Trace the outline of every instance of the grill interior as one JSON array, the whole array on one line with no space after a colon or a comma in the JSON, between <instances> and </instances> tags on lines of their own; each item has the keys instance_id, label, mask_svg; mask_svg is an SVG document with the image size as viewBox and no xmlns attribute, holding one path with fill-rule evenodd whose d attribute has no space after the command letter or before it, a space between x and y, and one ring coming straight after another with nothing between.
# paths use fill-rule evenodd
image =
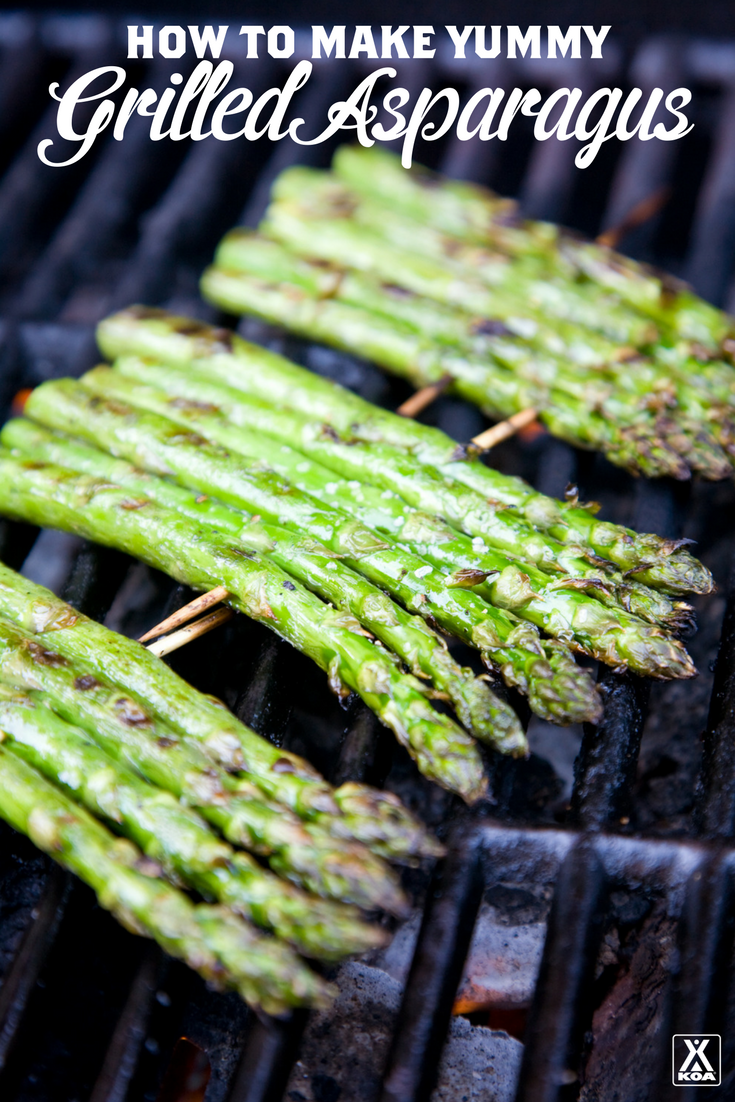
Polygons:
<instances>
[{"instance_id":1,"label":"grill interior","mask_svg":"<svg viewBox=\"0 0 735 1102\"><path fill-rule=\"evenodd\" d=\"M721 1032L724 1042L723 1099L733 1087L732 911L735 804L735 590L727 591L735 522L733 485L638 483L600 458L541 436L531 442L508 441L493 452L493 463L558 497L574 481L584 497L601 501L606 518L666 536L693 538L720 585L717 595L699 602L700 631L690 645L701 674L696 682L652 686L605 670L606 717L601 728L561 730L533 719L528 729L533 755L522 763L490 758L491 797L471 813L420 778L406 755L359 703L342 709L310 662L243 616L171 657L172 665L202 690L220 695L237 715L272 740L307 756L331 780L361 779L393 789L451 845L444 868L404 874L416 904L417 946L393 972L407 977L370 1073L346 1059L340 1076L318 1066L314 1037L329 1028L298 1014L283 1023L254 1017L236 997L210 992L196 976L119 928L85 888L58 870L23 839L0 826L0 1096L8 1102L138 1102L245 1102L375 1100L410 1102L430 1097L478 909L508 931L546 931L544 954L517 950L528 988L469 1016L472 1024L507 1030L524 1041L517 1100L663 1099L687 1091L669 1086L671 1033ZM172 71L188 71L191 61L124 62L124 26L99 17L1 15L0 24L0 402L6 417L15 391L55 376L81 373L95 362L93 326L105 313L137 300L227 324L197 297L197 278L221 234L234 223L257 224L277 171L296 160L328 165L333 145L149 141L147 120L135 116L122 143L104 140L79 164L63 170L45 168L35 155L39 140L55 135L55 109L46 89L105 63L128 64L140 87L164 88ZM574 169L575 141L534 143L522 119L506 144L445 140L417 145L416 160L519 196L526 214L561 221L589 234L618 223L637 202L666 186L670 197L658 215L626 237L623 248L691 280L698 291L720 305L735 304L731 282L735 234L735 44L659 39L645 41L633 57L611 43L602 62L454 62L447 57L398 63L398 83L412 90L454 83L467 96L481 86L694 88L691 135L679 142L609 142L588 171ZM137 636L191 597L185 589L123 555L63 535L0 522L0 557L118 631ZM247 320L240 331L392 408L408 395L403 385L364 363ZM297 105L300 116L318 119L367 72L361 62L319 62ZM478 1102L513 1097L515 1070L502 1087L485 1069L441 1087L437 1099ZM460 440L483 428L481 414L460 402L442 397L425 416ZM283 81L285 64L238 55L234 83L258 92ZM57 138L54 156L70 156Z\"/></svg>"}]
</instances>

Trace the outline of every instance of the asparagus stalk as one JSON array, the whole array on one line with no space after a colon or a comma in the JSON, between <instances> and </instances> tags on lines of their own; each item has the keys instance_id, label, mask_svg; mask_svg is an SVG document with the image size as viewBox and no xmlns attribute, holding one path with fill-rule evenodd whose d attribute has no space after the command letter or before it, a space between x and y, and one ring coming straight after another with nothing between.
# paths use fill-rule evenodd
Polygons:
<instances>
[{"instance_id":1,"label":"asparagus stalk","mask_svg":"<svg viewBox=\"0 0 735 1102\"><path fill-rule=\"evenodd\" d=\"M495 321L485 324L459 308L449 307L363 273L347 272L294 256L283 246L241 229L227 233L217 250L216 266L227 271L240 271L267 281L296 285L319 297L327 296L410 325L416 333L451 346L469 357L488 354L532 383L556 387L562 400L566 396L619 425L648 425L654 414L656 430L693 470L713 480L729 477L732 470L731 457L718 441L729 442L732 393L724 404L713 393L711 402L670 359L666 366L638 357L631 366L628 349L589 340L591 336L560 323L553 330L526 308L521 317L515 302L497 304ZM539 349L536 355L523 355L523 349ZM626 363L614 362L624 354Z\"/></svg>"},{"instance_id":2,"label":"asparagus stalk","mask_svg":"<svg viewBox=\"0 0 735 1102\"><path fill-rule=\"evenodd\" d=\"M258 933L220 907L192 904L184 894L163 881L130 840L117 838L6 746L0 746L0 816L14 828L29 837L37 846L92 887L100 903L130 931L154 938L168 953L182 959L213 984L235 988L249 1004L276 1015L298 1005L327 1006L337 992L307 968L286 945Z\"/></svg>"},{"instance_id":3,"label":"asparagus stalk","mask_svg":"<svg viewBox=\"0 0 735 1102\"><path fill-rule=\"evenodd\" d=\"M521 348L519 361L526 364L528 378L490 357L471 357L419 335L411 326L347 303L310 296L301 287L272 283L212 266L202 275L201 288L205 298L229 312L254 314L276 324L280 324L301 335L374 360L379 365L421 387L451 377L451 391L475 404L492 419L505 418L528 407L539 409L539 418L553 434L580 447L601 450L611 462L633 472L653 477L669 476L682 480L692 476L688 465L660 431L653 413L622 426L591 410L586 403L546 383L535 375L532 358ZM518 364L519 355L517 346L505 340L502 351L507 362ZM499 340L494 338L494 352L499 351Z\"/></svg>"},{"instance_id":4,"label":"asparagus stalk","mask_svg":"<svg viewBox=\"0 0 735 1102\"><path fill-rule=\"evenodd\" d=\"M319 894L368 907L383 906L388 910L403 909L403 896L389 868L362 845L335 838L316 824L304 824L280 805L266 803L254 787L217 769L203 753L154 719L113 686L79 674L58 653L46 649L12 623L0 619L0 679L19 691L38 690L47 694L56 712L69 723L82 727L108 753L119 758L153 784L170 792L198 811L231 842L267 857L275 872Z\"/></svg>"},{"instance_id":5,"label":"asparagus stalk","mask_svg":"<svg viewBox=\"0 0 735 1102\"><path fill-rule=\"evenodd\" d=\"M247 524L244 516L208 497L203 502L200 496L93 448L82 445L31 422L19 419L6 424L0 436L4 445L27 456L115 482L131 492L209 524L253 551L270 547L267 557L324 599L349 612L401 658L415 676L428 678L452 703L461 721L475 736L507 753L525 753L527 745L520 723L510 707L490 692L485 682L476 678L470 669L460 667L450 656L445 643L423 620L408 613L314 540L300 537L279 526L261 522Z\"/></svg>"},{"instance_id":6,"label":"asparagus stalk","mask_svg":"<svg viewBox=\"0 0 735 1102\"><path fill-rule=\"evenodd\" d=\"M157 310L134 307L105 319L97 329L101 349L112 359L135 353L183 368L193 368L245 393L280 406L291 406L316 419L329 423L341 434L350 433L358 440L388 443L406 450L487 497L519 512L533 526L550 532L557 540L584 544L625 571L636 571L636 578L677 594L712 591L711 574L676 542L597 520L594 508L555 500L535 492L524 480L495 471L471 456L471 448L463 449L441 431L377 407L328 379L322 378L274 353L244 341L228 331L216 329Z\"/></svg>"},{"instance_id":7,"label":"asparagus stalk","mask_svg":"<svg viewBox=\"0 0 735 1102\"><path fill-rule=\"evenodd\" d=\"M199 815L175 800L174 796L151 785L102 749L80 730L64 722L51 710L53 706L36 690L25 695L0 687L0 730L11 739L10 748L80 804L134 841L148 858L160 865L172 883L192 887L209 900L216 900L257 925L269 929L309 957L335 959L382 945L386 939L381 928L363 923L354 909L309 895L264 869L246 853L235 851L213 833Z\"/></svg>"},{"instance_id":8,"label":"asparagus stalk","mask_svg":"<svg viewBox=\"0 0 735 1102\"><path fill-rule=\"evenodd\" d=\"M440 302L460 305L483 317L494 318L497 290L515 297L520 314L529 307L551 317L601 333L612 340L637 348L654 342L658 333L651 321L613 301L606 301L599 293L565 280L553 280L540 264L517 259L511 261L494 251L453 241L425 224L413 223L388 206L365 199L325 172L296 165L280 174L273 187L272 200L259 229L285 243L296 251L350 267L369 271Z\"/></svg>"},{"instance_id":9,"label":"asparagus stalk","mask_svg":"<svg viewBox=\"0 0 735 1102\"><path fill-rule=\"evenodd\" d=\"M59 528L123 549L197 589L207 590L223 584L230 593L229 603L290 641L328 673L330 685L340 696L356 691L415 757L421 769L470 801L480 797L487 785L474 741L448 717L436 712L425 698L423 686L412 676L402 674L389 654L365 637L365 631L353 617L327 606L267 560L235 546L212 530L145 499L133 499L117 486L51 466L36 466L4 454L0 460L3 477L0 489L0 508L8 515ZM389 856L405 856L405 837L387 832L383 851ZM168 441L176 449L174 438L187 436L178 430Z\"/></svg>"},{"instance_id":10,"label":"asparagus stalk","mask_svg":"<svg viewBox=\"0 0 735 1102\"><path fill-rule=\"evenodd\" d=\"M83 381L102 394L139 404L160 414L167 413L184 428L194 429L228 448L244 452L255 465L264 461L276 466L288 456L280 442L269 452L261 434L250 431L260 423L281 440L293 439L306 455L316 454L338 472L360 482L379 481L381 485L395 486L396 473L401 497L433 514L445 513L468 533L482 539L485 529L481 522L488 505L470 490L456 506L451 491L438 473L417 464L408 455L375 444L369 447L352 443L346 448L333 432L324 439L323 426L312 426L287 411L268 409L246 402L220 384L211 384L172 369L135 361L120 365L168 389L115 379L116 372L101 367L88 374ZM583 650L615 666L626 665L653 677L693 676L694 668L681 645L617 607L614 593L583 563L579 564L559 546L556 559L579 576L552 584L540 570L533 571L526 560L521 566L496 550L514 547L533 561L533 532L508 541L505 548L491 534L486 559L489 569L500 575L489 587L493 604L511 610L563 639L573 638ZM282 498L248 497L244 502L241 489L230 502L272 512L287 510L292 521L309 529L324 523L324 517L309 510L313 498L295 502L292 490L284 507ZM386 558L397 559L391 548L361 555L357 566L365 573L378 558L384 571ZM40 392L41 417L69 418L74 416L59 399L52 400L53 414L48 413L49 399ZM332 478L312 470L323 495L336 492ZM419 578L428 573L425 565L408 566L415 556L405 552L397 557L412 573L417 568ZM608 598L615 611L607 611L581 590L586 589L602 599ZM150 432L164 438L167 431L164 425L150 423ZM363 529L362 542L367 547L371 530ZM186 477L178 460L168 460L177 464L177 477ZM333 534L330 546L337 552L340 548ZM634 599L645 602L646 594L637 591ZM298 474L298 459L287 475ZM434 604L441 603L441 593L434 592ZM442 609L431 613L441 622ZM549 559L540 560L548 570ZM385 471L387 483L378 477ZM84 422L92 424L95 413ZM39 410L34 396L32 409ZM424 492L420 500L414 489Z\"/></svg>"},{"instance_id":11,"label":"asparagus stalk","mask_svg":"<svg viewBox=\"0 0 735 1102\"><path fill-rule=\"evenodd\" d=\"M679 348L656 347L655 358L629 355L631 350L559 321L551 329L540 312L526 307L520 315L517 301L496 301L496 319L485 323L458 308L446 306L361 272L341 270L295 256L282 246L244 230L232 230L217 249L217 266L229 271L243 271L262 279L299 286L322 297L326 295L408 324L428 338L455 346L469 356L497 353L499 361L533 379L554 379L558 390L584 402L590 412L597 411L620 424L645 423L651 411L656 414L655 427L669 446L679 451L692 470L712 480L730 477L733 454L735 390L735 369L724 363L705 365L683 357ZM540 350L541 357L508 359L507 337L516 337L522 345Z\"/></svg>"},{"instance_id":12,"label":"asparagus stalk","mask_svg":"<svg viewBox=\"0 0 735 1102\"><path fill-rule=\"evenodd\" d=\"M545 223L519 222L513 201L501 199L479 186L440 178L419 166L407 173L393 154L376 146L371 149L343 146L335 154L333 167L338 177L354 190L377 199L394 210L460 240L485 244L514 256L529 256L545 260L551 270L562 268L573 274L580 272L681 337L716 346L731 332L732 323L728 316L692 294L690 289L608 248L570 237L558 228Z\"/></svg>"},{"instance_id":13,"label":"asparagus stalk","mask_svg":"<svg viewBox=\"0 0 735 1102\"><path fill-rule=\"evenodd\" d=\"M313 170L295 168L284 173L275 186L276 197L265 223L265 230L305 254L369 269L401 286L449 302L465 299L472 309L488 318L490 308L472 288L472 278L489 283L495 295L493 317L502 319L510 311L535 328L540 314L570 319L578 327L599 327L611 337L627 345L617 353L626 357L632 347L644 347L656 334L640 315L628 310L614 319L607 317L612 309L593 287L591 294L577 284L556 281L548 273L541 280L524 268L524 261L499 261L498 255L454 241L449 249L446 238L429 227L408 223L401 213L343 190L333 178ZM687 460L691 468L711 478L729 477L729 460L714 438L702 439L702 425L685 421L673 425L670 418L657 419L656 432ZM627 423L633 414L623 394L621 402L607 401L609 417L617 424ZM575 394L575 378L558 369L557 388ZM512 293L509 302L497 301L497 283ZM516 368L533 378L532 366L522 358Z\"/></svg>"},{"instance_id":14,"label":"asparagus stalk","mask_svg":"<svg viewBox=\"0 0 735 1102\"><path fill-rule=\"evenodd\" d=\"M158 365L134 356L118 360L117 371L141 384L133 387L103 368L88 374L83 382L102 392L111 393L187 425L195 424L203 435L259 458L298 487L327 505L334 505L364 520L355 509L355 489L359 482L376 481L385 488L383 500L391 503L394 527L402 529L408 516L405 504L390 488L401 465L418 472L417 482L427 488L429 496L421 505L433 515L445 509L431 497L437 487L451 495L458 490L436 469L422 465L402 449L356 443L350 432L348 451L333 448L339 437L332 428L327 435L322 421L316 430L310 419L287 409L271 407L197 373ZM586 560L557 544L555 548L554 571L561 565L571 574L591 578L587 590L603 603L625 609L650 622L680 630L691 621L692 609L680 602L675 606L665 597L639 583L605 579L604 586ZM501 520L515 531L503 548L523 546L524 559L533 545L533 532L524 521L501 514ZM473 509L482 516L488 508L487 500L458 486L466 507L454 510L470 517ZM314 464L306 470L299 453L279 442L292 440L307 454L322 458L327 465ZM334 481L329 469L358 476L347 483ZM509 566L507 556L486 567L493 574ZM384 517L379 522L384 536L398 536ZM365 475L365 452L376 458ZM444 532L435 539L455 539L458 531ZM358 470L342 471L343 457ZM229 420L246 432L234 434ZM280 443L264 440L260 429ZM463 563L462 567L482 568L479 564ZM387 474L387 484L377 476ZM573 582L578 589L583 588L579 581ZM465 555L471 552L468 540Z\"/></svg>"},{"instance_id":15,"label":"asparagus stalk","mask_svg":"<svg viewBox=\"0 0 735 1102\"><path fill-rule=\"evenodd\" d=\"M163 721L178 734L192 738L216 762L229 771L241 770L247 759L247 779L257 780L257 787L273 800L297 812L301 817L326 823L339 836L350 837L405 857L438 856L442 850L393 794L351 783L334 791L304 759L273 746L235 719L218 700L200 693L140 644L115 633L70 607L48 590L29 581L0 563L0 614L43 641L51 631L54 649L86 674L112 681L148 713Z\"/></svg>"},{"instance_id":16,"label":"asparagus stalk","mask_svg":"<svg viewBox=\"0 0 735 1102\"><path fill-rule=\"evenodd\" d=\"M261 460L245 460L158 415L98 395L68 379L36 389L26 407L29 414L50 427L66 429L151 471L173 474L186 485L281 524L287 523L312 535L371 580L396 596L403 604L479 649L487 661L498 666L506 679L528 693L532 706L546 717L574 723L581 715L590 718L600 715L597 693L587 675L569 659L566 669L553 676L543 646L532 631L519 631L520 626L502 610L492 608L469 591L448 591L443 578L434 575L423 559L394 551L380 536L328 506L323 506L262 466Z\"/></svg>"},{"instance_id":17,"label":"asparagus stalk","mask_svg":"<svg viewBox=\"0 0 735 1102\"><path fill-rule=\"evenodd\" d=\"M196 426L203 435L229 433L228 420L242 430L226 441L233 446L240 439L247 442L247 431L266 434L284 442L293 442L298 449L345 478L371 483L397 493L413 506L444 517L473 536L480 536L494 547L556 575L563 572L584 576L593 572L589 562L554 539L537 532L516 517L507 518L504 510L496 511L486 499L460 484L450 484L435 467L418 462L408 453L388 445L362 442L340 437L331 426L326 427L289 409L280 409L243 396L219 383L133 358L118 361L117 370L101 366L87 373L80 383L97 395L109 394L183 424ZM55 417L57 429L60 414L49 411L49 404L56 399L57 383L51 383L46 391L39 389L30 399L27 411L32 418ZM73 396L74 386L65 389Z\"/></svg>"},{"instance_id":18,"label":"asparagus stalk","mask_svg":"<svg viewBox=\"0 0 735 1102\"><path fill-rule=\"evenodd\" d=\"M484 322L458 305L446 305L367 272L351 269L298 255L278 241L267 238L251 230L238 227L228 232L217 247L215 263L224 270L245 272L263 280L300 286L317 297L336 298L407 323L431 338L465 347L468 352L482 354L493 347L492 336L516 337L545 353L570 360L577 366L595 367L616 361L623 352L620 345L597 334L559 321L551 327L541 311L500 290L495 292L493 321Z\"/></svg>"}]
</instances>

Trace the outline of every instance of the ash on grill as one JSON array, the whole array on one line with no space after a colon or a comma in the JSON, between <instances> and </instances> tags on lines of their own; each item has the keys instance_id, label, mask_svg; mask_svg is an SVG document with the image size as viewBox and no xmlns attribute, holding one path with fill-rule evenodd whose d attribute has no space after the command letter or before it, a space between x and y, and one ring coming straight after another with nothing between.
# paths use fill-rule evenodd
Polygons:
<instances>
[{"instance_id":1,"label":"ash on grill","mask_svg":"<svg viewBox=\"0 0 735 1102\"><path fill-rule=\"evenodd\" d=\"M90 895L4 827L0 832L0 1092L6 1102L55 1099L273 1102L285 1096L295 1102L412 1102L433 1096L437 1102L645 1099L670 1097L670 1034L705 1031L724 1035L724 1098L733 1080L732 887L735 808L735 595L725 607L735 522L732 484L681 486L635 482L603 461L544 437L499 445L492 461L558 497L572 480L616 522L699 541L699 551L719 582L719 594L699 604L700 633L690 645L701 674L697 682L648 687L606 672L607 717L599 730L560 731L533 720L529 761L490 760L491 797L478 815L426 782L368 712L353 703L345 714L308 661L243 617L172 656L172 664L203 690L216 693L257 730L307 756L332 779L362 778L397 791L451 845L443 869L406 871L416 910L383 954L341 967L341 997L333 1012L278 1023L254 1018L237 998L209 992L199 979L119 928ZM235 142L152 143L143 118L131 119L124 143L109 141L69 171L45 168L36 157L37 142L55 131L47 88L100 64L124 64L121 28L101 17L1 15L0 24L0 402L6 411L15 392L53 376L79 374L94 362L93 325L107 312L136 300L222 322L197 296L197 278L222 233L235 222L257 223L276 173L295 159L326 165L333 149ZM454 82L466 98L483 85L580 86L695 87L694 130L683 142L609 143L590 170L574 169L575 143L534 143L521 129L511 142L419 143L416 159L518 196L527 215L564 221L589 234L616 226L668 187L668 203L649 202L652 218L631 230L620 246L691 280L700 294L730 306L735 216L731 182L735 147L735 44L649 40L629 59L610 47L603 62L399 62L401 84L410 88ZM128 558L57 534L1 523L0 556L114 628L136 637L193 596ZM408 393L371 367L247 321L246 332L376 401L398 406ZM360 61L318 63L298 113L315 118L365 75ZM477 410L441 397L426 416L461 440L485 427ZM286 75L273 61L248 61L235 55L236 79L258 93ZM161 90L187 60L152 62L145 79Z\"/></svg>"}]
</instances>

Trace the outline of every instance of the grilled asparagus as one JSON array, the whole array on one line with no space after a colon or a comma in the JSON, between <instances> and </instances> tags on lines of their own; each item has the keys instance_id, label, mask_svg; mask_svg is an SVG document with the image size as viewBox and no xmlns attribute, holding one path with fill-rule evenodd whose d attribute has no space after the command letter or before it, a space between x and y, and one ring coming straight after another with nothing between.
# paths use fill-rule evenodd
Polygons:
<instances>
[{"instance_id":1,"label":"grilled asparagus","mask_svg":"<svg viewBox=\"0 0 735 1102\"><path fill-rule=\"evenodd\" d=\"M252 550L264 550L275 563L321 597L350 612L403 660L416 676L430 679L435 689L450 699L463 725L477 737L504 752L523 753L526 748L525 736L514 712L468 669L460 667L452 658L443 640L421 619L408 613L313 539L295 535L287 529L261 521L247 523L245 516L207 496L203 502L201 496L85 445L24 419L7 422L0 437L5 445L28 456L117 483L137 495L144 496L212 526Z\"/></svg>"},{"instance_id":2,"label":"grilled asparagus","mask_svg":"<svg viewBox=\"0 0 735 1102\"><path fill-rule=\"evenodd\" d=\"M131 400L168 414L185 428L202 434L196 447L200 473L188 483L203 492L212 492L238 506L256 509L263 515L285 519L311 533L318 533L333 551L353 557L354 566L379 584L390 585L404 601L417 576L429 597L431 615L449 630L464 630L462 638L477 645L476 627L486 618L485 605L469 592L447 597L443 577L432 578L433 567L408 552L376 544L379 538L369 529L349 529L350 541L360 540L360 552L343 544L344 519L328 505L317 508L315 498L297 494L290 483L278 488L261 466L266 453L261 437L237 426L231 427L218 408L195 399L188 405L151 386L115 381L113 371L98 368L82 381L94 389L95 397L85 403L73 386L50 384L37 390L27 405L30 414L60 427L64 423L90 438L106 417L108 440L117 415L108 401ZM596 656L616 666L628 664L638 672L657 677L692 676L695 670L682 647L655 627L649 627L621 609L604 608L578 591L583 584L604 594L605 582L593 577L547 582L539 570L533 576L545 586L538 594L528 582L528 568L498 553L492 561L500 576L490 584L494 604L535 620L548 629L557 627L560 612L569 634ZM391 478L410 472L402 485L406 497L415 484L415 469L408 456L404 465L386 460L377 448L346 447L333 439L321 440L321 425L307 439L317 443L317 452L350 464L350 473L370 482L382 465ZM142 414L135 453L126 456L145 463L142 440L184 481L196 464L185 457L186 443L178 443L175 453L167 441L173 433L169 419ZM430 477L431 468L421 468L429 495L428 512L454 511L454 516L469 534L482 538L485 503L469 490L462 505L455 503L439 476ZM505 532L509 544L533 562L534 552L550 567L552 541L534 545L532 535L516 535L514 544ZM208 436L249 456L246 469L241 458L233 462L223 449L207 463L202 448ZM251 408L230 399L220 385L205 393L223 399L229 415L251 419ZM276 431L279 417L287 418L291 440L299 428L285 412L270 411L267 428ZM134 437L131 415L117 436ZM475 621L475 631L467 636L467 611ZM403 577L391 566L395 561L405 573ZM460 606L465 615L461 622L454 606ZM296 440L303 448L308 430ZM255 407L255 424L263 413ZM158 369L146 364L153 377Z\"/></svg>"},{"instance_id":3,"label":"grilled asparagus","mask_svg":"<svg viewBox=\"0 0 735 1102\"><path fill-rule=\"evenodd\" d=\"M195 588L207 590L223 584L230 593L229 603L288 639L327 672L333 690L342 696L356 691L416 757L420 766L469 800L477 799L487 787L475 742L448 717L431 708L420 681L399 671L394 659L370 639L355 618L326 605L261 556L234 545L222 535L146 498L133 498L123 489L108 482L4 454L0 455L0 511L14 517L76 533L123 549ZM401 856L406 840L394 835L383 842L386 855ZM177 429L168 443L180 448L186 435Z\"/></svg>"},{"instance_id":4,"label":"grilled asparagus","mask_svg":"<svg viewBox=\"0 0 735 1102\"><path fill-rule=\"evenodd\" d=\"M271 799L295 811L300 817L325 823L339 836L352 837L401 857L434 856L442 851L394 795L351 783L334 791L304 759L274 746L237 721L218 700L198 692L140 644L111 631L72 608L49 591L0 564L0 615L14 622L44 643L51 632L55 650L87 674L112 681L148 713L166 723L173 731L193 739L218 764L232 773L247 768L246 777Z\"/></svg>"},{"instance_id":5,"label":"grilled asparagus","mask_svg":"<svg viewBox=\"0 0 735 1102\"><path fill-rule=\"evenodd\" d=\"M531 525L550 532L558 541L584 544L625 571L634 571L639 580L679 595L692 591L706 593L713 587L710 573L677 543L598 520L593 509L555 500L534 491L527 483L489 468L441 431L377 407L328 379L322 378L274 353L240 339L234 334L154 309L134 307L107 318L99 325L98 338L102 351L112 359L129 354L140 354L174 366L196 369L246 393L281 406L292 406L333 426L340 433L350 433L359 440L388 443L411 451L414 455L494 501L518 511Z\"/></svg>"},{"instance_id":6,"label":"grilled asparagus","mask_svg":"<svg viewBox=\"0 0 735 1102\"><path fill-rule=\"evenodd\" d=\"M235 988L248 1003L275 1015L298 1005L327 1006L337 992L307 968L287 946L256 931L221 907L193 903L182 893L165 882L130 840L118 838L8 748L0 745L0 817L94 889L101 906L112 912L129 931L154 938L169 954L181 958L213 984Z\"/></svg>"},{"instance_id":7,"label":"grilled asparagus","mask_svg":"<svg viewBox=\"0 0 735 1102\"><path fill-rule=\"evenodd\" d=\"M281 524L285 521L315 537L373 581L395 594L408 608L432 619L474 646L502 669L504 676L530 694L531 704L549 718L590 718L600 713L595 689L585 672L578 669L571 660L559 662L552 672L543 645L526 625L518 624L502 610L490 606L469 591L451 590L424 560L395 550L382 538L341 513L300 492L257 461L231 456L222 448L156 414L106 398L68 379L36 389L26 408L29 414L48 426L67 429L156 473L175 473L186 485ZM549 649L560 658L558 644Z\"/></svg>"},{"instance_id":8,"label":"grilled asparagus","mask_svg":"<svg viewBox=\"0 0 735 1102\"><path fill-rule=\"evenodd\" d=\"M135 842L150 860L159 864L173 883L192 887L209 900L216 900L262 927L269 929L310 957L332 959L363 951L385 942L381 929L364 923L352 908L307 894L264 869L245 852L237 852L213 832L199 815L176 800L171 793L158 789L101 748L80 729L64 722L53 710L53 702L36 689L24 694L0 686L0 728L13 752L62 788L71 798Z\"/></svg>"},{"instance_id":9,"label":"grilled asparagus","mask_svg":"<svg viewBox=\"0 0 735 1102\"><path fill-rule=\"evenodd\" d=\"M388 866L361 845L335 838L317 824L304 824L280 805L266 802L255 787L216 768L198 748L156 721L116 687L95 678L82 676L61 655L39 644L33 637L10 622L0 619L0 676L4 683L23 692L37 690L47 693L55 710L68 722L83 728L106 752L122 760L156 786L170 792L196 810L230 842L266 856L273 870L321 895L356 903L364 907L381 906L388 910L403 909L402 895Z\"/></svg>"}]
</instances>

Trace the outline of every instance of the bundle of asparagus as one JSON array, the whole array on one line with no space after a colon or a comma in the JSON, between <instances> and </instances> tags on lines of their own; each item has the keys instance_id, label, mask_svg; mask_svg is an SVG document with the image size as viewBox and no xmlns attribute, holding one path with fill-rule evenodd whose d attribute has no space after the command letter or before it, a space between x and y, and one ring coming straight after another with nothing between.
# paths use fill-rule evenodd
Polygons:
<instances>
[{"instance_id":1,"label":"bundle of asparagus","mask_svg":"<svg viewBox=\"0 0 735 1102\"><path fill-rule=\"evenodd\" d=\"M29 836L35 844L95 889L101 905L113 913L132 932L153 937L172 955L181 958L213 984L235 988L249 1004L277 1014L294 1005L328 1005L335 993L282 942L262 936L223 907L192 903L184 893L164 882L134 844L116 837L102 824L22 760L11 745L0 747L0 813L14 828Z\"/></svg>"},{"instance_id":2,"label":"bundle of asparagus","mask_svg":"<svg viewBox=\"0 0 735 1102\"><path fill-rule=\"evenodd\" d=\"M356 691L414 755L424 772L473 801L486 789L482 763L472 740L453 720L432 708L423 683L400 670L392 654L375 643L353 615L324 603L266 557L252 549L252 541L233 541L212 528L145 497L132 496L123 485L109 483L106 479L4 453L0 455L0 511L20 519L73 532L126 551L196 589L207 590L224 584L234 607L270 627L309 656L327 673L333 690L343 696ZM174 451L187 435L176 428L169 438ZM331 555L323 555L323 569L327 569Z\"/></svg>"},{"instance_id":3,"label":"bundle of asparagus","mask_svg":"<svg viewBox=\"0 0 735 1102\"><path fill-rule=\"evenodd\" d=\"M9 515L74 531L127 550L199 589L225 585L232 604L270 626L316 660L337 692L358 692L407 747L423 773L472 802L486 784L472 735L507 753L524 753L525 737L514 713L487 685L453 660L437 630L467 642L545 718L558 722L598 721L602 704L589 674L574 663L572 650L657 678L693 676L695 668L675 635L691 623L691 608L678 598L688 591L708 592L712 578L683 546L598 522L590 509L540 496L519 480L501 476L437 431L381 410L298 366L230 334L155 310L134 307L102 322L98 341L115 366L95 368L80 380L56 380L36 389L25 404L26 417L6 424L2 434L0 508ZM361 824L352 834L390 856L404 856L407 848ZM463 727L430 705L432 695L450 702ZM253 784L268 792L243 745Z\"/></svg>"},{"instance_id":4,"label":"bundle of asparagus","mask_svg":"<svg viewBox=\"0 0 735 1102\"><path fill-rule=\"evenodd\" d=\"M92 886L103 904L133 931L151 936L214 982L237 989L249 1003L276 1014L296 1005L327 1005L334 993L297 955L330 960L383 944L385 932L364 922L353 904L403 913L405 901L390 869L372 850L406 856L437 855L441 850L395 798L355 784L334 791L304 760L271 746L231 716L221 704L198 693L145 648L84 617L49 592L0 565L0 816ZM182 889L193 888L209 903L193 904ZM261 867L245 850L267 859L273 871ZM354 840L359 835L373 840L370 848Z\"/></svg>"},{"instance_id":5,"label":"bundle of asparagus","mask_svg":"<svg viewBox=\"0 0 735 1102\"><path fill-rule=\"evenodd\" d=\"M577 242L551 225L519 222L510 203L473 186L444 181L418 168L408 173L392 155L380 150L342 148L335 157L333 173L293 167L279 177L260 235L237 229L226 236L201 284L205 297L233 312L253 313L307 336L365 356L422 387L448 377L454 390L497 419L532 407L552 433L577 445L602 450L610 460L636 473L685 479L695 472L710 480L730 477L735 459L735 370L723 357L732 353L731 320L687 291L600 246Z\"/></svg>"},{"instance_id":6,"label":"bundle of asparagus","mask_svg":"<svg viewBox=\"0 0 735 1102\"><path fill-rule=\"evenodd\" d=\"M607 246L584 241L549 223L520 221L515 202L497 196L481 187L442 179L419 166L410 173L402 169L399 159L377 146L369 149L344 146L335 153L334 170L343 182L361 193L391 205L396 210L447 235L471 243L489 246L504 254L539 261L545 273L583 275L654 321L658 328L717 352L733 330L732 318L694 295L686 285L617 253Z\"/></svg>"}]
</instances>

